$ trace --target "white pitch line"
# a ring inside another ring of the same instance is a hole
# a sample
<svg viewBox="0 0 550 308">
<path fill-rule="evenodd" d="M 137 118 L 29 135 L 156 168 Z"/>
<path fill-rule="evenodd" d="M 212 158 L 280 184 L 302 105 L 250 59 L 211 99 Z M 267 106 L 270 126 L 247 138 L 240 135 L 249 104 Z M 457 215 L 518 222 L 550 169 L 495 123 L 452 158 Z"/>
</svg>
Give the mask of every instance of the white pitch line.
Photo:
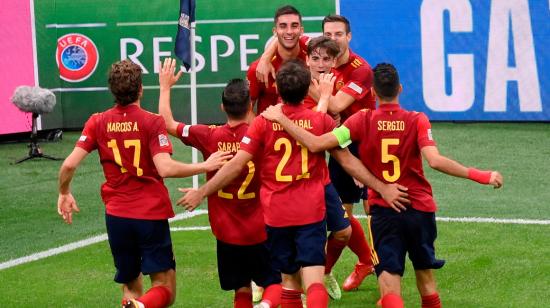
<svg viewBox="0 0 550 308">
<path fill-rule="evenodd" d="M 70 251 L 104 241 L 107 239 L 107 234 L 101 234 L 101 235 L 75 242 L 55 248 L 44 251 L 19 258 L 10 260 L 4 263 L 0 263 L 0 270 L 6 269 L 12 267 L 49 257 L 55 255 Z"/>
<path fill-rule="evenodd" d="M 0 270 L 6 269 L 12 267 L 22 264 L 42 259 L 51 256 L 74 250 L 100 242 L 107 240 L 107 234 L 102 234 L 97 236 L 65 245 L 27 256 L 11 260 L 0 264 Z M 451 222 L 480 223 L 511 224 L 534 225 L 550 225 L 550 220 L 518 219 L 504 219 L 494 218 L 472 217 L 461 217 L 456 218 L 448 217 L 436 217 L 436 221 Z M 206 214 L 207 210 L 195 210 L 197 211 L 181 213 L 169 220 L 171 222 L 190 218 L 201 215 Z M 210 227 L 206 226 L 195 226 L 191 227 L 175 227 L 171 228 L 171 231 L 195 231 L 210 230 Z M 356 215 L 355 218 L 365 219 L 367 215 Z"/>
<path fill-rule="evenodd" d="M 173 232 L 184 231 L 200 231 L 209 230 L 211 229 L 210 226 L 194 226 L 190 227 L 173 227 L 169 229 Z"/>
<path fill-rule="evenodd" d="M 452 222 L 456 222 L 479 223 L 484 223 L 507 224 L 511 224 L 534 225 L 550 225 L 550 220 L 545 220 L 523 219 L 504 219 L 494 218 L 472 217 L 451 218 L 447 217 L 436 217 L 436 221 Z"/>
<path fill-rule="evenodd" d="M 209 213 L 207 212 L 209 211 L 200 209 L 190 212 L 186 212 L 178 214 L 174 217 L 170 219 L 169 218 L 169 222 L 177 221 L 191 218 L 197 216 L 205 214 Z"/>
<path fill-rule="evenodd" d="M 490 218 L 476 217 L 436 217 L 436 221 L 451 222 L 477 223 L 483 223 L 506 224 L 511 224 L 534 225 L 550 225 L 550 220 L 545 220 L 523 219 L 506 219 L 494 218 L 488 217 Z M 364 215 L 357 215 L 354 217 L 364 219 L 368 216 Z"/>
<path fill-rule="evenodd" d="M 107 240 L 107 234 L 103 234 L 86 239 L 68 244 L 59 247 L 36 253 L 23 257 L 7 261 L 0 264 L 0 270 L 6 269 L 8 268 L 27 263 L 45 258 L 74 250 L 97 243 Z M 169 220 L 170 222 L 187 219 L 200 215 L 206 214 L 208 212 L 205 210 L 195 210 L 197 211 L 181 213 L 170 219 Z"/>
</svg>

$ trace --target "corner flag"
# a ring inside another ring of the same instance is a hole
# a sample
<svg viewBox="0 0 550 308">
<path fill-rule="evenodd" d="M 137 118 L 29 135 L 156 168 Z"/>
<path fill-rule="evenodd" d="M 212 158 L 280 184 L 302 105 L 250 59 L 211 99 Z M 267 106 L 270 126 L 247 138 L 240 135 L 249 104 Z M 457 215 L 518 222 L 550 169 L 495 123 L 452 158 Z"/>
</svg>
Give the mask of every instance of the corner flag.
<svg viewBox="0 0 550 308">
<path fill-rule="evenodd" d="M 192 50 L 191 52 L 190 31 L 191 23 L 195 21 L 195 0 L 180 0 L 180 14 L 178 24 L 178 30 L 176 38 L 175 49 L 175 53 L 178 58 L 183 61 L 183 64 L 188 71 L 191 66 L 191 58 Z"/>
</svg>

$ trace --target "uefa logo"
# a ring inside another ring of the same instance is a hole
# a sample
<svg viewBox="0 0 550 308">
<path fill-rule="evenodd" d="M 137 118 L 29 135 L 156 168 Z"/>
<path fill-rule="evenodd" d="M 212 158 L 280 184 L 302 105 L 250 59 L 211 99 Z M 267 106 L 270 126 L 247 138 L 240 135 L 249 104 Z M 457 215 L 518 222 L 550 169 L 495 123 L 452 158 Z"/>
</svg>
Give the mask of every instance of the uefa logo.
<svg viewBox="0 0 550 308">
<path fill-rule="evenodd" d="M 58 39 L 56 53 L 56 62 L 59 69 L 60 77 L 64 80 L 70 82 L 79 82 L 85 80 L 94 73 L 99 61 L 99 56 L 97 48 L 91 39 L 81 34 L 71 33 L 63 36 Z"/>
</svg>

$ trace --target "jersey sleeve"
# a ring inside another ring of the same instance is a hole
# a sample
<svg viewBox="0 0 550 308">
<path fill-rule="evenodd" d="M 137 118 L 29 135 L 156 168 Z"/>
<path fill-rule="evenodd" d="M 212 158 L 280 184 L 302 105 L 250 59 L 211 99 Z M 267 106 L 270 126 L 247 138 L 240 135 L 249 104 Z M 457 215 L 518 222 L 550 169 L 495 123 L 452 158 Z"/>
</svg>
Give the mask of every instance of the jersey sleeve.
<svg viewBox="0 0 550 308">
<path fill-rule="evenodd" d="M 324 116 L 323 121 L 324 119 L 324 125 L 325 129 L 324 133 L 330 132 L 336 128 L 336 123 L 332 117 L 327 113 L 320 113 Z"/>
<path fill-rule="evenodd" d="M 262 146 L 262 141 L 261 143 L 262 138 L 266 125 L 267 120 L 261 116 L 259 116 L 254 119 L 252 123 L 248 128 L 247 132 L 242 139 L 240 145 L 240 149 L 245 151 L 255 156 L 259 151 Z"/>
<path fill-rule="evenodd" d="M 81 148 L 88 152 L 90 152 L 97 149 L 97 138 L 96 133 L 97 121 L 99 117 L 99 114 L 93 114 L 88 120 L 85 124 L 84 128 L 76 144 L 76 146 Z"/>
<path fill-rule="evenodd" d="M 365 97 L 369 93 L 373 83 L 373 73 L 369 66 L 365 64 L 359 66 L 351 72 L 349 81 L 339 90 L 347 94 L 351 95 L 355 100 L 359 100 Z"/>
<path fill-rule="evenodd" d="M 211 132 L 212 130 L 209 126 L 200 124 L 196 125 L 187 125 L 183 123 L 179 123 L 177 129 L 178 138 L 186 145 L 194 147 L 203 153 L 210 141 Z"/>
<path fill-rule="evenodd" d="M 349 137 L 351 141 L 358 141 L 363 139 L 365 131 L 364 126 L 365 128 L 365 119 L 367 118 L 367 114 L 371 110 L 362 110 L 357 112 L 347 119 L 342 126 L 344 126 L 349 129 Z"/>
<path fill-rule="evenodd" d="M 417 130 L 418 131 L 417 138 L 417 142 L 420 148 L 427 146 L 435 146 L 436 144 L 434 140 L 432 135 L 431 124 L 427 116 L 423 113 L 418 113 Z"/>
<path fill-rule="evenodd" d="M 165 123 L 162 117 L 156 115 L 151 122 L 149 129 L 149 149 L 152 157 L 160 153 L 167 153 L 172 154 L 172 146 L 167 133 Z"/>
</svg>

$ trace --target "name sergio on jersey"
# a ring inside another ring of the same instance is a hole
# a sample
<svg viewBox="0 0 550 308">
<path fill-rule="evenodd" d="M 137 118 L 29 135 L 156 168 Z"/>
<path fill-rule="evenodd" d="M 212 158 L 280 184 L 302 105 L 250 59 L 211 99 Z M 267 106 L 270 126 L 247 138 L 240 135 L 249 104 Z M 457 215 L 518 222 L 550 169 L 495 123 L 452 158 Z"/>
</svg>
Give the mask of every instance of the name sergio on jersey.
<svg viewBox="0 0 550 308">
<path fill-rule="evenodd" d="M 405 129 L 405 122 L 403 121 L 378 121 L 377 123 L 378 127 L 378 131 L 404 131 Z"/>
<path fill-rule="evenodd" d="M 309 130 L 313 129 L 311 122 L 311 120 L 307 119 L 295 119 L 297 120 L 292 120 L 295 124 L 307 130 Z M 280 124 L 276 123 L 272 123 L 273 132 L 274 131 L 282 131 L 284 130 L 282 126 Z"/>
<path fill-rule="evenodd" d="M 138 124 L 137 122 L 108 122 L 107 125 L 107 132 L 122 132 L 120 133 L 126 132 L 130 132 L 132 131 L 137 132 L 139 131 Z"/>
<path fill-rule="evenodd" d="M 217 150 L 220 151 L 236 153 L 240 148 L 240 142 L 218 142 L 217 146 Z"/>
</svg>

